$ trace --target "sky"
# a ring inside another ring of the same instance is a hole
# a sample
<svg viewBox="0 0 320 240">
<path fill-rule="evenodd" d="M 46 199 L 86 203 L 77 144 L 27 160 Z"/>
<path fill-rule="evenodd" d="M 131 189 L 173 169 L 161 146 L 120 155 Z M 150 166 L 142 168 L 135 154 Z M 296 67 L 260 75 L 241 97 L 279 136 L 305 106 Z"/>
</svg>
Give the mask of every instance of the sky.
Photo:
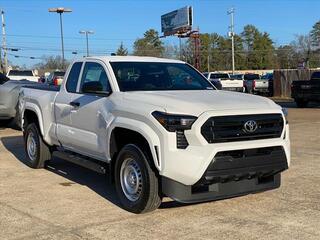
<svg viewBox="0 0 320 240">
<path fill-rule="evenodd" d="M 185 6 L 193 6 L 194 27 L 199 27 L 201 33 L 209 33 L 216 32 L 222 35 L 227 35 L 230 18 L 227 14 L 228 9 L 235 7 L 235 32 L 240 33 L 246 24 L 253 24 L 261 31 L 265 31 L 269 33 L 276 46 L 287 44 L 294 40 L 296 34 L 308 34 L 314 23 L 320 19 L 320 0 L 216 0 L 80 0 L 0 0 L 0 6 L 5 12 L 7 47 L 19 48 L 19 52 L 9 52 L 9 60 L 14 64 L 32 66 L 40 61 L 42 56 L 61 55 L 61 44 L 59 18 L 58 14 L 48 12 L 48 8 L 57 7 L 72 8 L 72 13 L 63 14 L 63 21 L 65 49 L 65 57 L 69 59 L 85 55 L 86 45 L 84 36 L 79 34 L 79 30 L 93 30 L 94 34 L 89 36 L 90 55 L 108 55 L 116 50 L 122 41 L 131 52 L 133 43 L 137 38 L 142 37 L 146 30 L 153 28 L 161 33 L 161 24 L 160 19 L 161 15 Z M 177 38 L 169 37 L 162 40 L 168 44 L 177 44 Z M 21 56 L 17 59 L 14 55 Z M 72 54 L 75 50 L 77 55 Z"/>
</svg>

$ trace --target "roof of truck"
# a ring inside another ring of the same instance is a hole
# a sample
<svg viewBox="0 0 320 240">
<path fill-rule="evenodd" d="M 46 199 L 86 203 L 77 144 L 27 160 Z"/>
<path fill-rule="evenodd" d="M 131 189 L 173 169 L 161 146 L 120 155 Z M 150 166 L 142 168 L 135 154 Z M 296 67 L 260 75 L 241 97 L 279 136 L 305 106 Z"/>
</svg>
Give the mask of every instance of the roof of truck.
<svg viewBox="0 0 320 240">
<path fill-rule="evenodd" d="M 98 59 L 98 60 L 110 62 L 152 62 L 158 62 L 177 63 L 184 63 L 183 61 L 171 59 L 159 58 L 155 57 L 135 56 L 93 56 L 89 57 L 85 57 L 80 60 L 83 60 Z"/>
</svg>

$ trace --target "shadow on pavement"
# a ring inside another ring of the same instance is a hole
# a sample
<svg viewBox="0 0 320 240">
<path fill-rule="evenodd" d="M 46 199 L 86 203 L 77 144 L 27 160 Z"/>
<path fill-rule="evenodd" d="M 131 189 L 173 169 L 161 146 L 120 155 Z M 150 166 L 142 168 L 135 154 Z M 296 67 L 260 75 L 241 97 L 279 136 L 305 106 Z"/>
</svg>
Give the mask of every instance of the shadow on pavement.
<svg viewBox="0 0 320 240">
<path fill-rule="evenodd" d="M 45 169 L 53 173 L 63 177 L 72 182 L 86 186 L 107 200 L 121 208 L 121 206 L 117 196 L 114 185 L 109 183 L 107 177 L 109 176 L 100 174 L 61 159 L 55 158 L 46 164 Z M 14 136 L 12 137 L 2 137 L 1 141 L 4 147 L 9 151 L 21 162 L 26 165 L 26 160 L 24 148 L 23 137 L 21 136 Z M 166 201 L 161 204 L 160 209 L 174 208 L 186 206 L 191 204 L 185 204 L 179 203 L 175 201 Z M 60 184 L 67 186 L 71 183 Z"/>
<path fill-rule="evenodd" d="M 60 159 L 54 158 L 46 164 L 45 169 L 53 173 L 63 177 L 73 182 L 86 186 L 101 196 L 117 206 L 121 207 L 116 194 L 114 186 L 109 184 L 106 175 L 99 174 L 87 169 Z M 26 164 L 26 159 L 24 149 L 23 139 L 22 136 L 16 136 L 12 137 L 2 137 L 1 141 L 4 147 L 14 155 L 18 160 L 24 164 Z"/>
</svg>

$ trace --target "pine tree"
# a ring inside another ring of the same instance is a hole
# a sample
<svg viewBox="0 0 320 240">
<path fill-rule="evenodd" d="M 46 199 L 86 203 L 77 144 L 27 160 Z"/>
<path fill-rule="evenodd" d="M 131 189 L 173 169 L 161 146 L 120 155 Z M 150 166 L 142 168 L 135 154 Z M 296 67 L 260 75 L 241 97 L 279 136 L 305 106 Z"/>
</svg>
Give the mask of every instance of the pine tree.
<svg viewBox="0 0 320 240">
<path fill-rule="evenodd" d="M 125 49 L 123 42 L 122 41 L 116 52 L 116 55 L 119 56 L 126 56 L 128 55 L 128 51 L 126 47 Z"/>
<path fill-rule="evenodd" d="M 320 48 L 320 21 L 319 21 L 314 24 L 312 29 L 310 33 L 311 41 L 312 41 L 312 45 L 318 49 Z"/>
<path fill-rule="evenodd" d="M 163 43 L 159 38 L 158 32 L 154 29 L 150 29 L 144 33 L 144 37 L 136 40 L 134 43 L 134 55 L 141 56 L 147 56 L 162 57 L 164 53 L 165 49 L 163 45 Z"/>
</svg>

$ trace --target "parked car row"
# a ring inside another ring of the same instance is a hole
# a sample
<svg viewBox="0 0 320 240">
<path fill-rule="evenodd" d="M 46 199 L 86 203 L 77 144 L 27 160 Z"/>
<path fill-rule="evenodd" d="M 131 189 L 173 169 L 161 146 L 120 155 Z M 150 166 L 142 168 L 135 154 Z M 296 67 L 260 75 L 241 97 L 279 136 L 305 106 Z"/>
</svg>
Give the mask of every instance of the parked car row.
<svg viewBox="0 0 320 240">
<path fill-rule="evenodd" d="M 273 87 L 273 74 L 271 73 L 261 76 L 258 74 L 249 73 L 243 74 L 239 74 L 229 75 L 228 73 L 216 72 L 203 72 L 204 76 L 218 89 L 226 90 L 230 91 L 243 92 L 254 94 L 260 94 L 270 96 L 272 96 L 273 92 L 272 85 Z"/>
<path fill-rule="evenodd" d="M 52 72 L 47 76 L 49 77 L 42 76 L 40 77 L 38 82 L 45 83 L 51 85 L 60 86 L 63 80 L 65 73 L 65 71 L 64 71 L 57 70 Z"/>
<path fill-rule="evenodd" d="M 217 89 L 227 90 L 229 91 L 244 92 L 244 90 L 243 81 L 241 80 L 235 79 L 230 77 L 230 76 L 228 73 L 212 72 L 204 73 L 203 73 L 206 78 L 212 83 L 216 86 L 222 86 Z"/>
</svg>

